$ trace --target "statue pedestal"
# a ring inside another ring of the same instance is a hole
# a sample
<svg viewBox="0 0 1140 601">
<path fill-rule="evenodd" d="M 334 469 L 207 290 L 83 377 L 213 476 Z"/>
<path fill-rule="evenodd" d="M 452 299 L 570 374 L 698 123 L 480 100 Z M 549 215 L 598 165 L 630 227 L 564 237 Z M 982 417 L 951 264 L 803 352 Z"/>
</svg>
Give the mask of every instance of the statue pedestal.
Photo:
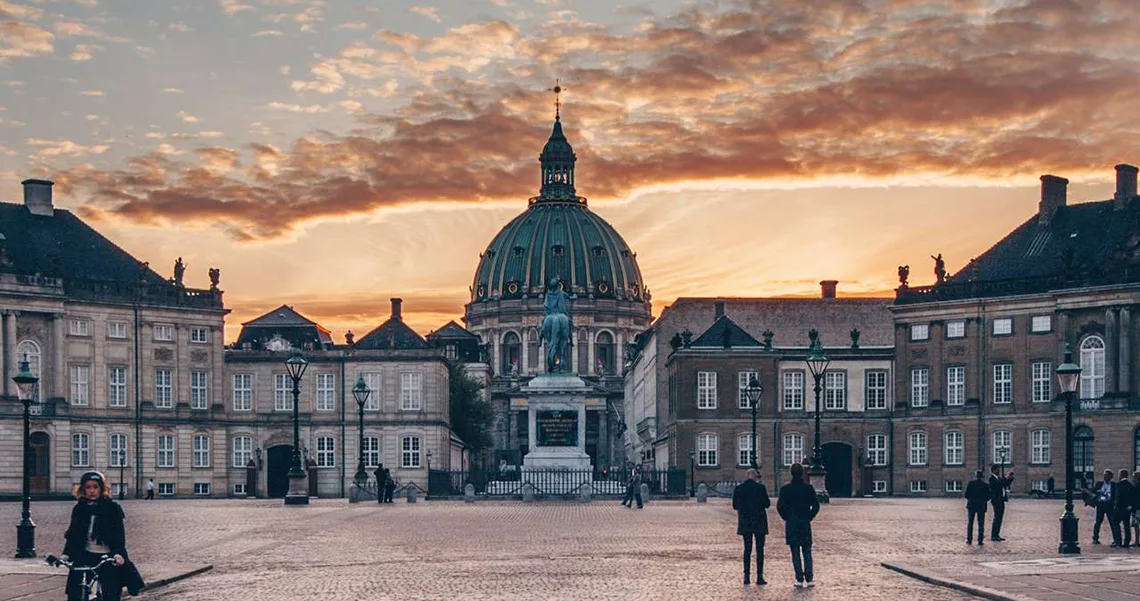
<svg viewBox="0 0 1140 601">
<path fill-rule="evenodd" d="M 532 379 L 523 390 L 527 394 L 529 445 L 529 450 L 523 461 L 523 470 L 543 470 L 592 471 L 592 464 L 589 456 L 584 450 L 586 418 L 585 397 L 590 390 L 587 384 L 576 375 L 559 373 L 544 373 Z"/>
</svg>

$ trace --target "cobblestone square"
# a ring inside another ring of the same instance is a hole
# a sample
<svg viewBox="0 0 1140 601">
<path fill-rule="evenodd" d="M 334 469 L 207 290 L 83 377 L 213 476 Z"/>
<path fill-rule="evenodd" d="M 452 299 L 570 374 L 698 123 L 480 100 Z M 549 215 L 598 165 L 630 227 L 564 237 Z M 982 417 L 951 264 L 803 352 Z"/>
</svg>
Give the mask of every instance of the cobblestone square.
<svg viewBox="0 0 1140 601">
<path fill-rule="evenodd" d="M 819 600 L 894 599 L 952 600 L 970 596 L 883 569 L 880 564 L 889 561 L 965 576 L 984 573 L 980 564 L 1055 557 L 1060 501 L 1014 500 L 1006 513 L 1005 542 L 970 548 L 964 544 L 964 512 L 961 500 L 869 499 L 838 500 L 824 507 L 816 523 L 816 589 L 795 590 L 788 554 L 782 538 L 782 521 L 770 510 L 772 530 L 767 547 L 766 587 L 742 586 L 735 515 L 726 499 L 714 499 L 704 506 L 690 501 L 653 502 L 640 511 L 622 508 L 616 500 L 589 503 L 427 502 L 383 506 L 318 499 L 309 507 L 286 507 L 272 500 L 126 501 L 130 550 L 145 574 L 170 571 L 173 567 L 212 564 L 215 569 L 144 594 L 158 600 L 289 599 L 608 599 L 694 598 L 699 599 L 781 599 L 803 594 Z M 39 553 L 58 552 L 70 503 L 44 501 L 33 506 Z M 1117 551 L 1088 545 L 1090 519 L 1081 513 L 1085 556 L 1140 556 L 1140 552 Z M 18 504 L 0 505 L 2 523 L 16 524 Z M 5 538 L 14 548 L 14 528 Z"/>
</svg>

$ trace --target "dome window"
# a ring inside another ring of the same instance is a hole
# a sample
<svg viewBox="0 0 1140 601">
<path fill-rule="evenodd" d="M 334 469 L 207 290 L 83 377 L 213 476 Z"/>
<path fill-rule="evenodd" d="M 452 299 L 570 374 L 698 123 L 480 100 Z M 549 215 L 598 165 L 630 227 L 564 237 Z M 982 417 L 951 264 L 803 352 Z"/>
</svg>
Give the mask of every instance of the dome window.
<svg viewBox="0 0 1140 601">
<path fill-rule="evenodd" d="M 592 251 L 594 256 L 599 258 L 604 256 L 604 249 L 601 245 L 597 245 L 592 247 Z"/>
<path fill-rule="evenodd" d="M 564 256 L 565 252 L 565 247 L 562 245 L 554 245 L 551 250 L 553 256 L 560 257 Z"/>
<path fill-rule="evenodd" d="M 513 252 L 514 256 L 518 257 L 522 256 L 525 252 L 525 248 L 521 246 L 516 246 L 514 247 L 513 248 Z"/>
</svg>

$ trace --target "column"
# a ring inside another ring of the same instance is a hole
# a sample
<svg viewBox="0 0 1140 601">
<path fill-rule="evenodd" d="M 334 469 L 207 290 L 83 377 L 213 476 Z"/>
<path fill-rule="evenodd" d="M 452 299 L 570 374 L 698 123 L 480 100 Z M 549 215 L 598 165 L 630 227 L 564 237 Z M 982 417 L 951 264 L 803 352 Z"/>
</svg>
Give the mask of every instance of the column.
<svg viewBox="0 0 1140 601">
<path fill-rule="evenodd" d="M 1131 393 L 1132 384 L 1131 375 L 1131 335 L 1132 323 L 1130 311 L 1130 307 L 1121 307 L 1119 311 L 1119 334 L 1118 391 L 1124 393 Z"/>
<path fill-rule="evenodd" d="M 1068 311 L 1062 311 L 1058 313 L 1058 347 L 1057 356 L 1063 361 L 1064 353 L 1065 343 L 1070 340 L 1070 317 Z M 1071 350 L 1075 351 L 1078 349 L 1074 348 Z"/>
<path fill-rule="evenodd" d="M 51 397 L 63 399 L 66 395 L 66 386 L 64 370 L 65 344 L 64 331 L 65 323 L 64 316 L 56 313 L 51 320 L 52 328 L 51 333 L 53 338 L 52 345 L 52 376 Z"/>
<path fill-rule="evenodd" d="M 572 328 L 570 334 L 572 343 L 569 348 L 571 367 L 571 373 L 575 375 L 579 374 L 580 367 L 578 357 L 579 355 L 578 350 L 578 346 L 580 343 L 578 337 L 578 331 Z"/>
<path fill-rule="evenodd" d="M 620 329 L 616 333 L 616 345 L 614 353 L 615 369 L 615 375 L 621 376 L 624 371 L 624 363 L 626 359 L 625 344 L 625 331 Z"/>
<path fill-rule="evenodd" d="M 2 391 L 4 395 L 10 394 L 9 387 L 9 380 L 6 376 L 7 372 L 7 365 L 9 358 L 9 351 L 13 346 L 13 342 L 7 339 L 4 328 L 7 320 L 7 311 L 0 315 L 0 349 L 2 349 L 2 354 L 0 354 L 0 376 L 5 376 L 2 387 Z"/>
<path fill-rule="evenodd" d="M 1113 308 L 1106 308 L 1105 313 L 1105 392 L 1108 395 L 1117 392 L 1116 380 L 1118 370 L 1116 369 L 1118 353 L 1118 346 L 1117 309 Z"/>
<path fill-rule="evenodd" d="M 588 359 L 589 363 L 587 373 L 591 375 L 596 375 L 595 332 L 591 331 L 588 334 Z"/>
<path fill-rule="evenodd" d="M 18 367 L 17 348 L 18 344 L 17 335 L 17 311 L 9 311 L 6 318 L 5 329 L 5 338 L 7 346 L 5 350 L 5 371 L 4 380 L 5 390 L 10 394 L 15 394 L 14 384 L 11 379 L 18 373 Z"/>
<path fill-rule="evenodd" d="M 518 449 L 520 442 L 517 435 L 518 430 L 517 429 L 518 413 L 519 412 L 509 406 L 509 398 L 508 401 L 508 421 L 507 446 L 509 450 L 513 451 Z"/>
<path fill-rule="evenodd" d="M 520 373 L 525 375 L 530 373 L 529 358 L 529 330 L 525 325 L 520 329 L 521 349 Z"/>
<path fill-rule="evenodd" d="M 492 337 L 493 347 L 492 357 L 490 359 L 493 373 L 503 375 L 502 370 L 502 363 L 500 355 L 500 347 L 501 341 L 499 332 L 496 330 L 490 330 L 487 334 Z"/>
<path fill-rule="evenodd" d="M 609 425 L 608 399 L 606 399 L 600 412 L 598 438 L 599 442 L 598 461 L 602 466 L 614 465 L 613 456 L 613 445 L 610 439 Z"/>
</svg>

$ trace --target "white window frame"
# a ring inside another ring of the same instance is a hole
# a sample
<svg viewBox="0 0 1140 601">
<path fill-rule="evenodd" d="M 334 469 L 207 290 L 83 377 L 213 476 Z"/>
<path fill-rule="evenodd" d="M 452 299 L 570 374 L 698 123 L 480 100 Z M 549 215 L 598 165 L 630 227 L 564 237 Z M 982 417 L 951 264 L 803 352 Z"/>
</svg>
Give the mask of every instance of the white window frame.
<svg viewBox="0 0 1140 601">
<path fill-rule="evenodd" d="M 108 366 L 108 407 L 116 407 L 118 408 L 127 407 L 127 368 L 124 366 Z"/>
<path fill-rule="evenodd" d="M 252 457 L 253 450 L 252 437 L 247 435 L 238 435 L 231 438 L 231 464 L 233 468 L 245 468 Z"/>
<path fill-rule="evenodd" d="M 316 464 L 318 468 L 332 468 L 336 467 L 335 453 L 336 449 L 335 438 L 331 436 L 318 436 L 316 442 Z"/>
<path fill-rule="evenodd" d="M 1031 317 L 1031 327 L 1030 329 L 1031 333 L 1047 333 L 1052 331 L 1052 315 L 1045 314 L 1047 315 L 1036 315 Z"/>
<path fill-rule="evenodd" d="M 366 468 L 374 468 L 380 466 L 380 438 L 376 436 L 364 436 L 363 455 Z"/>
<path fill-rule="evenodd" d="M 209 408 L 209 400 L 208 396 L 209 382 L 208 372 L 204 371 L 190 371 L 190 409 L 204 410 Z"/>
<path fill-rule="evenodd" d="M 243 496 L 247 495 L 246 482 L 235 482 L 232 486 L 232 494 L 235 496 Z"/>
<path fill-rule="evenodd" d="M 108 438 L 108 448 L 109 458 L 108 465 L 115 468 L 128 466 L 129 451 L 128 450 L 128 438 L 126 434 L 120 433 L 111 433 Z"/>
<path fill-rule="evenodd" d="M 157 323 L 153 325 L 153 337 L 154 341 L 165 342 L 172 342 L 175 338 L 175 328 L 174 324 L 164 323 Z"/>
<path fill-rule="evenodd" d="M 824 410 L 836 410 L 841 411 L 847 409 L 847 372 L 839 370 L 829 370 L 824 373 Z"/>
<path fill-rule="evenodd" d="M 922 431 L 913 431 L 908 436 L 908 465 L 913 466 L 924 466 L 928 465 L 928 438 L 926 432 Z"/>
<path fill-rule="evenodd" d="M 1046 403 L 1052 401 L 1052 385 L 1053 367 L 1051 361 L 1035 361 L 1031 363 L 1031 380 L 1032 402 L 1037 403 Z"/>
<path fill-rule="evenodd" d="M 128 336 L 128 327 L 126 322 L 119 322 L 108 322 L 107 327 L 107 338 L 112 339 L 126 339 Z"/>
<path fill-rule="evenodd" d="M 1095 335 L 1085 338 L 1080 345 L 1080 366 L 1082 370 L 1080 376 L 1080 399 L 1098 399 L 1104 396 L 1105 392 L 1106 346 L 1103 338 Z"/>
<path fill-rule="evenodd" d="M 1038 465 L 1046 465 L 1051 463 L 1051 431 L 1046 428 L 1036 428 L 1030 432 L 1031 442 L 1031 464 Z"/>
<path fill-rule="evenodd" d="M 965 464 L 965 438 L 963 430 L 949 430 L 944 433 L 944 464 L 950 466 L 960 466 Z"/>
<path fill-rule="evenodd" d="M 805 372 L 801 370 L 787 370 L 782 372 L 783 410 L 804 410 L 804 405 L 805 377 Z"/>
<path fill-rule="evenodd" d="M 697 435 L 697 467 L 714 467 L 718 465 L 719 445 L 718 436 L 714 433 L 705 432 Z"/>
<path fill-rule="evenodd" d="M 401 392 L 401 411 L 417 411 L 422 410 L 423 406 L 422 400 L 423 376 L 422 372 L 404 372 L 400 374 Z"/>
<path fill-rule="evenodd" d="M 946 367 L 946 406 L 965 406 L 966 392 L 965 366 L 959 365 L 955 365 Z"/>
<path fill-rule="evenodd" d="M 195 344 L 209 344 L 209 328 L 196 326 L 190 329 L 190 333 L 189 342 Z"/>
<path fill-rule="evenodd" d="M 887 370 L 879 369 L 868 369 L 864 371 L 865 383 L 865 408 L 868 410 L 882 410 L 887 409 Z"/>
<path fill-rule="evenodd" d="M 912 324 L 910 327 L 910 341 L 922 341 L 929 340 L 929 324 Z"/>
<path fill-rule="evenodd" d="M 401 436 L 401 462 L 400 467 L 404 469 L 417 469 L 421 467 L 422 444 L 420 436 L 411 435 Z"/>
<path fill-rule="evenodd" d="M 161 482 L 157 484 L 157 494 L 160 496 L 174 496 L 176 491 L 175 483 L 169 482 Z"/>
<path fill-rule="evenodd" d="M 70 319 L 69 321 L 68 332 L 70 336 L 83 337 L 91 337 L 91 323 L 89 320 L 81 319 Z"/>
<path fill-rule="evenodd" d="M 161 468 L 172 468 L 176 467 L 176 448 L 177 442 L 175 436 L 171 434 L 158 434 L 156 437 L 156 467 Z"/>
<path fill-rule="evenodd" d="M 738 408 L 744 410 L 750 410 L 751 408 L 747 393 L 751 378 L 755 377 L 759 383 L 759 370 L 746 370 L 738 372 Z M 759 398 L 757 402 L 759 403 Z"/>
<path fill-rule="evenodd" d="M 381 406 L 382 376 L 382 372 L 365 372 L 358 373 L 358 377 L 362 377 L 371 392 L 364 406 L 365 411 L 379 411 Z"/>
<path fill-rule="evenodd" d="M 909 489 L 910 493 L 915 494 L 920 494 L 928 492 L 927 484 L 927 480 L 909 480 Z"/>
<path fill-rule="evenodd" d="M 195 482 L 193 485 L 193 492 L 195 496 L 211 496 L 211 484 L 208 482 Z"/>
<path fill-rule="evenodd" d="M 992 323 L 992 335 L 999 336 L 1012 335 L 1013 331 L 1013 317 L 1006 317 L 1004 318 L 995 318 Z"/>
<path fill-rule="evenodd" d="M 946 322 L 946 338 L 951 339 L 956 339 L 965 338 L 966 333 L 965 328 L 966 323 L 965 320 L 952 320 Z"/>
<path fill-rule="evenodd" d="M 195 434 L 192 439 L 193 449 L 193 461 L 192 466 L 195 468 L 207 468 L 211 467 L 211 440 L 209 435 L 203 434 Z"/>
<path fill-rule="evenodd" d="M 90 443 L 90 435 L 85 432 L 76 432 L 71 434 L 71 463 L 72 467 L 90 467 L 90 454 L 91 450 Z"/>
<path fill-rule="evenodd" d="M 992 434 L 992 459 L 991 464 L 1001 464 L 1001 450 L 1005 449 L 1006 465 L 1012 465 L 1013 460 L 1012 453 L 1012 430 L 1005 428 L 995 430 Z"/>
<path fill-rule="evenodd" d="M 286 373 L 274 373 L 274 411 L 293 411 L 292 381 L 291 376 Z"/>
<path fill-rule="evenodd" d="M 713 371 L 697 371 L 697 409 L 702 410 L 715 410 L 717 407 L 717 372 Z"/>
<path fill-rule="evenodd" d="M 883 480 L 872 480 L 872 493 L 877 494 L 883 494 L 887 493 L 887 481 Z"/>
<path fill-rule="evenodd" d="M 329 373 L 317 373 L 315 380 L 316 391 L 315 410 L 320 411 L 334 411 L 336 407 L 335 404 L 335 374 Z"/>
<path fill-rule="evenodd" d="M 929 367 L 912 367 L 910 371 L 911 389 L 910 407 L 914 408 L 923 408 L 929 406 Z"/>
<path fill-rule="evenodd" d="M 171 369 L 167 368 L 157 368 L 155 371 L 155 395 L 154 406 L 157 408 L 173 408 L 173 373 Z"/>
<path fill-rule="evenodd" d="M 28 361 L 30 373 L 42 378 L 41 368 L 42 358 L 41 349 L 38 343 L 33 340 L 28 339 L 24 339 L 17 344 L 16 353 L 16 358 L 17 362 Z M 35 400 L 35 404 L 30 407 L 30 413 L 34 415 L 42 414 L 43 385 L 34 387 Z"/>
<path fill-rule="evenodd" d="M 803 463 L 804 455 L 804 435 L 800 433 L 787 433 L 783 435 L 783 464 L 785 467 L 790 466 L 795 463 Z"/>
<path fill-rule="evenodd" d="M 993 402 L 995 405 L 1002 404 L 1011 404 L 1013 397 L 1013 363 L 995 363 L 993 366 Z"/>
<path fill-rule="evenodd" d="M 964 489 L 962 480 L 956 479 L 951 479 L 944 482 L 945 492 L 950 493 L 962 493 Z"/>
<path fill-rule="evenodd" d="M 248 412 L 253 410 L 253 374 L 249 373 L 234 373 L 231 378 L 232 384 L 232 399 L 233 411 L 238 412 Z"/>
<path fill-rule="evenodd" d="M 755 449 L 751 441 L 752 437 L 751 433 L 746 433 L 738 435 L 738 466 L 743 467 L 751 467 L 754 456 Z M 758 458 L 756 458 L 758 466 Z"/>
<path fill-rule="evenodd" d="M 879 467 L 888 465 L 887 454 L 887 436 L 884 434 L 870 434 L 867 439 L 867 448 L 868 458 L 870 458 L 873 466 Z"/>
<path fill-rule="evenodd" d="M 71 406 L 88 406 L 91 404 L 90 385 L 90 365 L 86 364 L 73 364 L 69 366 Z"/>
</svg>

